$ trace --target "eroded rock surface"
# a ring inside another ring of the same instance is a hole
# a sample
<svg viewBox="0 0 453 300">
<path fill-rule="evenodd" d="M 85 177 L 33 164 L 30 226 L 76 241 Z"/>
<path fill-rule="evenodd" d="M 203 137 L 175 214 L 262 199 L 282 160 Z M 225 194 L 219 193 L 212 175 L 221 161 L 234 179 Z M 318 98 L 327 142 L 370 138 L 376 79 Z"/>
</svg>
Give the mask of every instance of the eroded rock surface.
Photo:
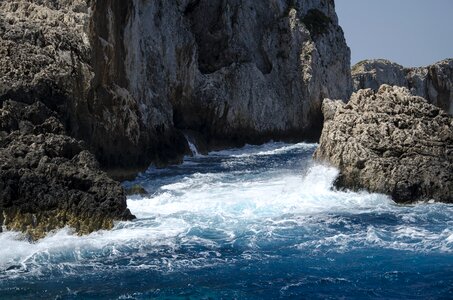
<svg viewBox="0 0 453 300">
<path fill-rule="evenodd" d="M 283 138 L 303 139 L 317 136 L 321 127 L 321 100 L 326 97 L 347 99 L 352 89 L 350 70 L 350 54 L 336 16 L 333 0 L 262 1 L 240 0 L 129 1 L 115 0 L 36 1 L 22 0 L 3 0 L 0 6 L 0 98 L 30 103 L 40 101 L 56 112 L 70 134 L 85 141 L 105 169 L 136 172 L 152 163 L 161 165 L 179 161 L 189 151 L 182 132 L 189 130 L 199 132 L 211 149 Z"/>
<path fill-rule="evenodd" d="M 25 232 L 33 239 L 41 238 L 49 231 L 71 225 L 79 234 L 85 234 L 96 230 L 112 228 L 115 220 L 131 220 L 133 217 L 126 206 L 126 198 L 122 187 L 100 170 L 98 163 L 92 154 L 86 150 L 84 143 L 66 135 L 64 128 L 53 112 L 40 102 L 36 102 L 31 105 L 12 101 L 4 101 L 0 113 L 0 213 L 7 229 Z"/>
<path fill-rule="evenodd" d="M 363 89 L 370 88 L 377 91 L 382 84 L 394 85 L 406 87 L 415 95 L 420 96 L 426 99 L 431 103 L 443 109 L 451 115 L 453 115 L 453 59 L 447 59 L 427 67 L 413 68 L 407 68 L 387 60 L 369 60 L 360 62 L 352 67 L 352 73 L 354 88 L 354 92 Z"/>
<path fill-rule="evenodd" d="M 323 104 L 324 115 L 326 119 L 319 147 L 314 155 L 317 160 L 325 161 L 339 168 L 341 173 L 336 185 L 356 189 L 365 189 L 375 192 L 389 194 L 398 202 L 428 201 L 433 200 L 453 203 L 453 118 L 437 107 L 430 104 L 424 99 L 413 95 L 405 88 L 382 85 L 378 92 L 368 89 L 359 91 L 353 94 L 349 103 L 326 99 Z"/>
<path fill-rule="evenodd" d="M 130 90 L 134 98 L 140 101 L 141 114 L 147 124 L 156 123 L 157 117 L 164 128 L 174 128 L 199 132 L 205 139 L 210 149 L 250 142 L 263 142 L 272 138 L 293 138 L 300 139 L 314 135 L 313 128 L 321 128 L 321 100 L 327 95 L 337 98 L 347 98 L 351 90 L 351 81 L 348 68 L 350 55 L 335 13 L 333 1 L 301 1 L 199 0 L 195 1 L 133 1 L 134 8 L 125 31 L 126 57 L 126 71 L 130 80 Z"/>
</svg>

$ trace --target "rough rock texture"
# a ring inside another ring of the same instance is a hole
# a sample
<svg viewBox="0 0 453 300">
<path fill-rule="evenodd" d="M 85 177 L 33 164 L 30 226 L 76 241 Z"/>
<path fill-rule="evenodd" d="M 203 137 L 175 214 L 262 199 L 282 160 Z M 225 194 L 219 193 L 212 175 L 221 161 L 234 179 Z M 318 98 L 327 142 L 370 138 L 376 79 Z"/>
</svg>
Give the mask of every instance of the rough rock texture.
<svg viewBox="0 0 453 300">
<path fill-rule="evenodd" d="M 350 102 L 346 104 L 340 101 L 324 100 L 323 111 L 326 120 L 319 147 L 315 154 L 315 158 L 332 164 L 340 169 L 341 173 L 337 185 L 355 189 L 365 188 L 373 192 L 389 194 L 398 202 L 412 202 L 420 200 L 433 200 L 453 203 L 453 118 L 437 107 L 430 104 L 424 99 L 413 95 L 405 88 L 382 85 L 378 92 L 374 92 L 370 89 L 361 90 L 352 95 Z"/>
<path fill-rule="evenodd" d="M 431 103 L 443 109 L 451 115 L 453 115 L 453 59 L 446 59 L 430 66 L 417 68 L 405 68 L 402 66 L 391 62 L 387 60 L 369 60 L 361 62 L 352 67 L 352 73 L 354 88 L 354 92 L 363 89 L 370 88 L 377 91 L 382 84 L 396 85 L 406 87 L 415 95 L 420 96 L 426 99 Z"/>
<path fill-rule="evenodd" d="M 172 159 L 176 160 L 184 150 L 173 145 L 180 145 L 184 138 L 169 131 L 163 138 L 159 128 L 148 129 L 140 120 L 138 102 L 127 91 L 128 83 L 124 69 L 125 51 L 122 38 L 132 1 L 88 1 L 83 0 L 67 1 L 21 1 L 5 0 L 0 2 L 0 102 L 9 99 L 30 104 L 39 100 L 57 113 L 58 117 L 72 136 L 85 140 L 105 169 L 127 167 L 134 171 L 148 163 L 153 159 L 166 162 Z M 163 157 L 157 157 L 160 152 Z"/>
<path fill-rule="evenodd" d="M 3 106 L 0 110 L 0 214 L 7 229 L 24 231 L 33 239 L 41 238 L 49 231 L 69 225 L 82 234 L 101 229 L 111 229 L 115 220 L 129 220 L 133 218 L 126 206 L 126 200 L 124 192 L 120 185 L 108 177 L 104 172 L 100 171 L 98 163 L 92 154 L 85 150 L 84 143 L 66 135 L 64 128 L 50 109 L 40 102 L 35 102 L 31 105 L 8 100 L 3 102 Z"/>
<path fill-rule="evenodd" d="M 202 0 L 189 1 L 179 6 L 165 2 L 163 11 L 149 2 L 135 1 L 136 18 L 131 18 L 132 33 L 144 32 L 153 35 L 153 43 L 149 43 L 149 47 L 142 50 L 147 58 L 164 62 L 163 67 L 152 72 L 143 69 L 142 74 L 151 74 L 141 78 L 149 82 L 160 82 L 162 78 L 154 79 L 155 74 L 169 73 L 163 80 L 167 82 L 165 91 L 151 87 L 152 91 L 170 102 L 173 125 L 179 129 L 197 131 L 205 137 L 209 148 L 219 148 L 226 144 L 237 145 L 246 142 L 262 142 L 269 139 L 290 138 L 300 139 L 318 135 L 322 125 L 321 102 L 326 95 L 333 95 L 337 98 L 347 98 L 351 89 L 351 84 L 348 67 L 350 54 L 335 14 L 333 1 L 265 1 L 237 0 L 223 1 Z M 149 14 L 163 12 L 162 22 L 143 22 L 154 19 Z M 144 43 L 145 34 L 140 34 L 139 45 Z M 177 28 L 168 32 L 159 28 Z M 150 63 L 141 66 L 154 66 Z M 135 68 L 130 73 L 137 73 Z"/>
<path fill-rule="evenodd" d="M 186 0 L 170 1 L 74 0 L 70 1 L 34 0 L 2 0 L 0 6 L 0 101 L 7 99 L 29 103 L 40 101 L 56 112 L 70 134 L 85 141 L 105 169 L 119 169 L 123 174 L 129 168 L 133 173 L 153 163 L 160 165 L 178 161 L 190 151 L 182 133 L 186 129 L 200 132 L 210 149 L 250 142 L 262 142 L 272 139 L 316 137 L 322 125 L 321 100 L 326 97 L 347 99 L 352 89 L 350 70 L 350 54 L 336 16 L 333 0 L 262 1 L 242 0 Z"/>
</svg>

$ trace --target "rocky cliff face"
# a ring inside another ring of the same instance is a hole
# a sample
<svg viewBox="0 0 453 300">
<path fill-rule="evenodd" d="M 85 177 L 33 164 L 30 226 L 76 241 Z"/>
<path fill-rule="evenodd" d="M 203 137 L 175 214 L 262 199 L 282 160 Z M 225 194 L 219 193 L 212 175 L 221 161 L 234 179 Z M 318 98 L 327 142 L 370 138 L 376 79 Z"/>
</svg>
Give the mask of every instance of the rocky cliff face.
<svg viewBox="0 0 453 300">
<path fill-rule="evenodd" d="M 201 0 L 197 1 L 133 1 L 132 8 L 124 34 L 126 53 L 126 73 L 129 80 L 129 91 L 138 104 L 142 122 L 151 128 L 156 127 L 165 132 L 172 130 L 195 131 L 202 135 L 211 149 L 248 142 L 262 142 L 271 138 L 303 138 L 313 134 L 313 128 L 321 127 L 320 100 L 328 94 L 342 99 L 348 96 L 351 84 L 347 68 L 350 55 L 335 14 L 333 1 L 286 1 Z"/>
<path fill-rule="evenodd" d="M 85 140 L 104 168 L 136 171 L 152 163 L 163 164 L 178 161 L 188 149 L 182 133 L 186 130 L 197 131 L 211 148 L 284 138 L 302 139 L 315 135 L 321 126 L 321 100 L 326 97 L 346 99 L 350 93 L 349 52 L 335 13 L 333 0 L 264 1 L 230 0 L 133 1 L 107 0 L 44 1 L 7 0 L 0 2 L 0 48 L 2 52 L 0 67 L 0 98 L 31 103 L 38 100 L 57 112 L 71 136 Z"/>
<path fill-rule="evenodd" d="M 191 134 L 209 150 L 246 143 L 259 143 L 271 139 L 300 139 L 316 137 L 322 125 L 321 100 L 326 97 L 346 99 L 352 90 L 350 70 L 350 54 L 336 16 L 333 0 L 256 1 L 248 0 L 60 0 L 2 0 L 0 4 L 0 104 L 3 108 L 0 153 L 5 160 L 4 169 L 0 169 L 0 192 L 7 201 L 1 204 L 0 210 L 8 211 L 5 222 L 15 228 L 30 226 L 40 232 L 68 224 L 79 217 L 88 220 L 98 215 L 107 215 L 106 224 L 115 219 L 128 219 L 123 191 L 100 171 L 93 157 L 88 159 L 87 150 L 94 154 L 101 167 L 114 175 L 127 176 L 144 169 L 151 163 L 162 165 L 180 161 L 189 150 L 184 134 Z M 29 119 L 23 111 L 33 110 L 36 105 L 46 111 L 45 118 Z M 30 207 L 23 204 L 37 197 L 47 197 L 48 201 L 39 201 Z M 66 212 L 56 220 L 50 217 L 56 210 Z M 47 183 L 55 175 L 55 190 Z M 90 229 L 109 227 L 100 223 Z M 57 205 L 54 201 L 62 198 L 66 200 Z M 82 212 L 85 204 L 91 213 Z M 90 160 L 86 170 L 80 167 Z"/>
<path fill-rule="evenodd" d="M 9 229 L 23 231 L 33 239 L 40 238 L 50 231 L 70 225 L 80 233 L 88 233 L 95 230 L 112 228 L 114 220 L 129 220 L 134 218 L 126 207 L 126 199 L 121 186 L 101 171 L 96 160 L 85 143 L 70 136 L 82 136 L 80 115 L 89 110 L 93 99 L 89 97 L 94 76 L 92 61 L 92 46 L 89 35 L 90 14 L 86 1 L 5 1 L 0 2 L 0 217 L 2 225 Z"/>
<path fill-rule="evenodd" d="M 31 104 L 39 101 L 55 112 L 69 134 L 74 137 L 85 141 L 105 169 L 122 168 L 136 172 L 138 167 L 142 168 L 152 160 L 166 162 L 176 159 L 184 152 L 184 138 L 173 129 L 162 134 L 163 129 L 156 124 L 152 126 L 144 123 L 140 110 L 140 105 L 145 105 L 131 95 L 125 66 L 126 60 L 126 51 L 124 41 L 124 33 L 132 7 L 131 1 L 87 1 L 83 0 L 67 1 L 13 1 L 7 0 L 0 2 L 0 102 L 11 100 Z"/>
<path fill-rule="evenodd" d="M 406 87 L 415 95 L 420 96 L 426 99 L 431 103 L 443 109 L 451 115 L 453 115 L 453 59 L 448 59 L 427 67 L 415 68 L 405 68 L 402 66 L 391 62 L 387 60 L 373 60 L 363 61 L 352 67 L 352 72 L 354 91 L 362 89 L 370 88 L 377 91 L 382 84 L 396 85 Z"/>
<path fill-rule="evenodd" d="M 341 174 L 337 182 L 337 186 L 359 189 L 365 188 L 373 192 L 389 194 L 398 202 L 413 202 L 421 200 L 426 201 L 433 199 L 437 201 L 453 202 L 453 118 L 437 107 L 430 104 L 424 99 L 413 95 L 405 88 L 382 85 L 377 93 L 370 89 L 357 91 L 347 105 L 340 101 L 325 100 L 323 106 L 324 115 L 326 120 L 319 147 L 314 155 L 316 159 L 332 164 L 340 169 Z"/>
</svg>

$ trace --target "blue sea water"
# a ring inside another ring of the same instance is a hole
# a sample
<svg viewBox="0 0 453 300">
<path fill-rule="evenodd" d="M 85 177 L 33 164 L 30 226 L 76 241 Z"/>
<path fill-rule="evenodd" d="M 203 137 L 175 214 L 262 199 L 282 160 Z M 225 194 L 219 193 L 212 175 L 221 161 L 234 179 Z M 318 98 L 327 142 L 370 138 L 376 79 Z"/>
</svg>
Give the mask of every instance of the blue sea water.
<svg viewBox="0 0 453 300">
<path fill-rule="evenodd" d="M 453 205 L 435 204 L 398 205 L 384 195 L 333 190 L 332 185 L 338 173 L 335 169 L 314 163 L 311 158 L 317 145 L 272 143 L 188 158 L 183 165 L 158 170 L 153 168 L 125 186 L 140 183 L 151 193 L 145 197 L 135 196 L 128 199 L 128 207 L 139 218 L 135 221 L 118 223 L 114 230 L 94 233 L 83 237 L 74 236 L 70 229 L 61 230 L 36 243 L 31 244 L 23 240 L 20 234 L 9 232 L 0 234 L 0 299 L 285 299 L 453 299 Z"/>
</svg>

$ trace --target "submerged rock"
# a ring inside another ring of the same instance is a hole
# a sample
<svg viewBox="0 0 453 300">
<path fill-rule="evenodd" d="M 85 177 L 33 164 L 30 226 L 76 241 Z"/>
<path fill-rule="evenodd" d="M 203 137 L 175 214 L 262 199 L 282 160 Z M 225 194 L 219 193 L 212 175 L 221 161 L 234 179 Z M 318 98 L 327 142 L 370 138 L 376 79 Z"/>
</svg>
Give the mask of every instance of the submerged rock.
<svg viewBox="0 0 453 300">
<path fill-rule="evenodd" d="M 370 89 L 361 90 L 352 95 L 350 102 L 346 104 L 340 101 L 325 100 L 323 104 L 325 123 L 319 146 L 314 157 L 320 161 L 325 161 L 339 168 L 341 172 L 337 186 L 358 189 L 364 188 L 374 192 L 389 194 L 398 202 L 402 203 L 432 200 L 453 203 L 453 118 L 437 107 L 430 104 L 423 98 L 412 95 L 407 88 L 384 85 L 376 92 Z"/>
<path fill-rule="evenodd" d="M 111 179 L 99 169 L 99 165 L 93 155 L 87 151 L 84 143 L 66 135 L 63 126 L 49 109 L 39 101 L 29 105 L 12 101 L 4 101 L 3 106 L 0 110 L 0 208 L 1 222 L 7 229 L 22 231 L 34 239 L 40 238 L 50 231 L 68 226 L 72 227 L 80 234 L 86 234 L 96 230 L 112 228 L 115 220 L 130 220 L 134 218 L 126 206 L 126 198 L 123 190 L 119 184 Z"/>
<path fill-rule="evenodd" d="M 382 84 L 394 85 L 406 87 L 415 95 L 420 96 L 426 99 L 431 103 L 443 109 L 451 115 L 453 115 L 453 59 L 447 59 L 439 62 L 427 67 L 413 68 L 407 68 L 387 60 L 377 59 L 379 60 L 368 60 L 360 62 L 352 67 L 352 72 L 354 91 L 370 88 L 377 91 Z"/>
<path fill-rule="evenodd" d="M 143 196 L 148 194 L 148 193 L 145 188 L 138 184 L 136 184 L 126 189 L 126 194 L 129 195 L 139 195 Z"/>
</svg>

